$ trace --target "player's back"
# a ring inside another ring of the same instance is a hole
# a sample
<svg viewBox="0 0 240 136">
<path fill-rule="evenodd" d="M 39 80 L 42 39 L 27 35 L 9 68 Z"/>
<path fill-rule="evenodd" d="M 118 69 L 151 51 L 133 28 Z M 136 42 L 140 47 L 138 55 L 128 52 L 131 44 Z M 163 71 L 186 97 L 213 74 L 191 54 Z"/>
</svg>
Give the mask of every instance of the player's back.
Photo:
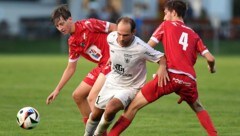
<svg viewBox="0 0 240 136">
<path fill-rule="evenodd" d="M 197 59 L 197 54 L 202 51 L 206 49 L 206 47 L 202 44 L 201 40 L 197 34 L 190 28 L 186 26 L 183 22 L 179 21 L 165 21 L 163 24 L 164 33 L 162 39 L 163 44 L 165 53 L 167 58 L 167 64 L 169 69 L 171 69 L 189 74 L 195 78 L 196 78 L 196 75 L 193 67 Z"/>
</svg>

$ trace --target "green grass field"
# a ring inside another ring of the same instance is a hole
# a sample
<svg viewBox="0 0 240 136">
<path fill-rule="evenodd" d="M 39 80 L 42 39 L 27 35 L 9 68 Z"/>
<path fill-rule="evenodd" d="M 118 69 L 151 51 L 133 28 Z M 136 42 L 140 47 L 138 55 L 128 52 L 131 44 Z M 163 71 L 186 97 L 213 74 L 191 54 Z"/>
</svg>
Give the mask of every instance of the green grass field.
<svg viewBox="0 0 240 136">
<path fill-rule="evenodd" d="M 60 94 L 54 103 L 46 106 L 45 101 L 50 92 L 55 88 L 67 63 L 67 55 L 0 55 L 0 77 L 1 81 L 0 86 L 0 136 L 72 136 L 83 135 L 84 131 L 84 127 L 82 123 L 80 114 L 76 106 L 71 97 L 72 93 L 75 88 L 85 75 L 90 68 L 95 65 L 82 60 L 79 61 L 77 72 Z M 204 59 L 199 59 L 196 65 L 196 69 L 198 74 L 198 87 L 201 101 L 210 114 L 218 131 L 220 136 L 236 136 L 240 135 L 240 98 L 240 91 L 239 87 L 240 81 L 240 56 L 216 56 L 217 68 L 217 74 L 210 74 L 207 69 Z M 146 107 L 140 111 L 130 127 L 122 134 L 125 136 L 192 136 L 206 136 L 204 130 L 200 125 L 195 115 L 187 105 L 187 103 L 177 104 L 178 96 L 172 94 L 162 98 Z M 16 115 L 19 109 L 26 106 L 33 106 L 38 110 L 41 116 L 40 122 L 36 128 L 32 130 L 24 130 L 19 127 L 16 122 Z M 148 67 L 149 79 L 157 68 L 157 64 L 148 63 Z"/>
</svg>

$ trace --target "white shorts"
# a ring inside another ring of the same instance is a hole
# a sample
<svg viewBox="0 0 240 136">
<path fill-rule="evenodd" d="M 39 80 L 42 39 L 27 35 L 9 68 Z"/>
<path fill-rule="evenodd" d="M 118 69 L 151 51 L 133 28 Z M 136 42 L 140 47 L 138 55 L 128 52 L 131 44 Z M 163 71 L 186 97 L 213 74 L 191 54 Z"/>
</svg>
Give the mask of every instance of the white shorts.
<svg viewBox="0 0 240 136">
<path fill-rule="evenodd" d="M 130 88 L 122 87 L 115 86 L 110 83 L 105 82 L 105 83 L 102 88 L 98 95 L 98 97 L 96 99 L 95 106 L 100 109 L 105 109 L 107 104 L 112 98 L 116 98 L 120 100 L 124 106 L 124 110 L 126 108 L 135 97 L 137 93 L 140 90 Z"/>
</svg>

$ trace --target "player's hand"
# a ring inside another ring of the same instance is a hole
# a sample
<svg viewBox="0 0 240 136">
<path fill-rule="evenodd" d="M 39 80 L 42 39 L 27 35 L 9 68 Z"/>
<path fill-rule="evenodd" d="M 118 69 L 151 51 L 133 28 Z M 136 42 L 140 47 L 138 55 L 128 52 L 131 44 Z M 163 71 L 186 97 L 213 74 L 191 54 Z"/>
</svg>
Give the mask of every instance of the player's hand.
<svg viewBox="0 0 240 136">
<path fill-rule="evenodd" d="M 46 104 L 48 104 L 52 103 L 53 99 L 54 101 L 57 96 L 59 92 L 60 91 L 56 91 L 56 90 L 52 92 L 48 97 L 46 101 Z"/>
<path fill-rule="evenodd" d="M 216 71 L 215 65 L 214 67 L 210 67 L 208 64 L 208 68 L 210 72 L 211 73 L 215 73 Z"/>
<path fill-rule="evenodd" d="M 106 64 L 106 66 L 111 66 L 111 60 L 109 58 Z"/>
<path fill-rule="evenodd" d="M 170 81 L 170 78 L 169 78 L 167 70 L 165 66 L 160 66 L 157 72 L 158 78 L 158 86 L 163 87 L 163 85 L 167 85 L 167 82 Z"/>
</svg>

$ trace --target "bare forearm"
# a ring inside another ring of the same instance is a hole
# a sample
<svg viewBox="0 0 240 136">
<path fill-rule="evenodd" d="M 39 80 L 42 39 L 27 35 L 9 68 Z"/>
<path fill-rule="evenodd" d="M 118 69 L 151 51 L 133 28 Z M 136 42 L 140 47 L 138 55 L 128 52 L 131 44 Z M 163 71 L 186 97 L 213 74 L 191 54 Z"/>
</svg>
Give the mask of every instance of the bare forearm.
<svg viewBox="0 0 240 136">
<path fill-rule="evenodd" d="M 54 89 L 60 91 L 65 85 L 69 80 L 75 72 L 75 70 L 70 70 L 66 69 L 63 74 L 56 88 Z"/>
<path fill-rule="evenodd" d="M 167 61 L 165 55 L 161 57 L 159 62 L 158 62 L 160 66 L 161 67 L 165 67 L 166 69 L 167 65 L 166 66 Z"/>
<path fill-rule="evenodd" d="M 209 70 L 211 73 L 215 73 L 216 72 L 215 65 L 215 59 L 213 55 L 209 52 L 205 54 L 204 55 L 205 59 L 206 58 L 208 65 Z"/>
</svg>

